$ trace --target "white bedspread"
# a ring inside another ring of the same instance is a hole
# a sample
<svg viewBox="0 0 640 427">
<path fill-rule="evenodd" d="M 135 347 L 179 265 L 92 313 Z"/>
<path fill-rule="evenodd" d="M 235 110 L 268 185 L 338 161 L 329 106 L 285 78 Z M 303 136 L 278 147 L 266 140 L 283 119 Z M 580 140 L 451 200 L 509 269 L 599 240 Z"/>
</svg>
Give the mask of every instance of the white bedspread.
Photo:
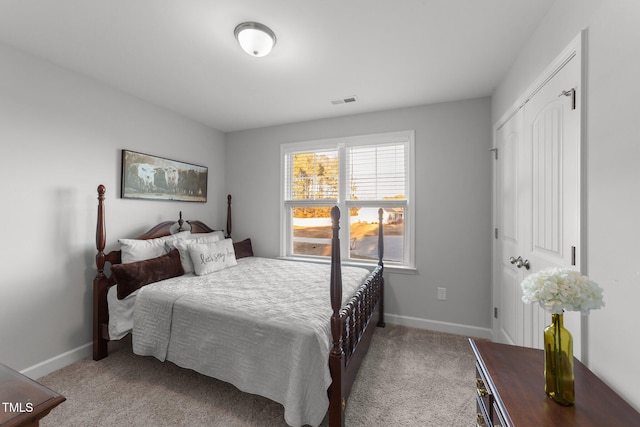
<svg viewBox="0 0 640 427">
<path fill-rule="evenodd" d="M 285 420 L 290 426 L 319 425 L 328 409 L 327 390 L 331 382 L 328 359 L 331 346 L 330 317 L 332 312 L 329 292 L 330 267 L 326 265 L 253 257 L 238 259 L 238 265 L 204 276 L 185 275 L 146 286 L 138 291 L 134 313 L 133 349 L 136 354 L 153 356 L 231 383 L 243 391 L 261 395 L 282 404 L 285 409 Z M 363 268 L 343 267 L 343 302 L 348 301 L 370 272 Z"/>
</svg>

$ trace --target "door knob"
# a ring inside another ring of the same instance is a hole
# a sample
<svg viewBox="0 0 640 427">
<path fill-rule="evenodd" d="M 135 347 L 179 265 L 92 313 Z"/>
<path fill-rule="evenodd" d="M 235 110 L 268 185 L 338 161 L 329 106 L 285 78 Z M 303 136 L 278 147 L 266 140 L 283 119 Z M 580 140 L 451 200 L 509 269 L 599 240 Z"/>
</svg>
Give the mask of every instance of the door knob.
<svg viewBox="0 0 640 427">
<path fill-rule="evenodd" d="M 526 270 L 530 270 L 530 264 L 529 260 L 523 260 L 521 256 L 516 257 L 515 259 L 513 256 L 509 258 L 509 262 L 512 264 L 516 265 L 517 268 L 521 268 L 524 266 Z"/>
</svg>

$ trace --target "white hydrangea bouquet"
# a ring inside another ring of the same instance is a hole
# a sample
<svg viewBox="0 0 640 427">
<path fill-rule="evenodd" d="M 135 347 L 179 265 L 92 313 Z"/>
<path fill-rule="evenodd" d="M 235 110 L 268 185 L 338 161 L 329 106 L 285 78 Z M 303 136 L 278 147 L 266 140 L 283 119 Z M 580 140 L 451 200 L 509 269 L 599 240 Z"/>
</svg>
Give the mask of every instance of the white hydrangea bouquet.
<svg viewBox="0 0 640 427">
<path fill-rule="evenodd" d="M 549 268 L 530 275 L 522 281 L 521 286 L 523 292 L 522 301 L 526 303 L 538 302 L 542 308 L 553 314 L 560 314 L 564 311 L 579 311 L 586 316 L 591 310 L 598 309 L 604 306 L 602 290 L 598 284 L 576 271 L 562 268 Z"/>
</svg>

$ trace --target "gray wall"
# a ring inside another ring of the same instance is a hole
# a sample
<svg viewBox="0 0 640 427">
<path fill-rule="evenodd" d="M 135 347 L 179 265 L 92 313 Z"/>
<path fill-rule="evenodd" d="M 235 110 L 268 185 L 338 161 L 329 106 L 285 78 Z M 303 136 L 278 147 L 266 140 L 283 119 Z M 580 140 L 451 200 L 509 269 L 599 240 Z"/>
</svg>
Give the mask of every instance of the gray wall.
<svg viewBox="0 0 640 427">
<path fill-rule="evenodd" d="M 98 184 L 106 184 L 107 232 L 111 242 L 135 232 L 142 232 L 159 221 L 177 219 L 179 210 L 183 210 L 186 218 L 198 218 L 223 226 L 224 199 L 224 134 L 143 102 L 49 63 L 0 45 L 0 136 L 3 163 L 0 172 L 2 195 L 0 222 L 3 227 L 4 242 L 0 250 L 0 362 L 19 370 L 37 365 L 29 374 L 36 377 L 90 352 L 92 316 L 91 281 L 95 273 L 95 228 Z M 120 153 L 123 148 L 209 166 L 209 202 L 205 204 L 120 199 Z"/>
<path fill-rule="evenodd" d="M 497 120 L 509 106 L 582 29 L 587 29 L 587 99 L 584 180 L 586 186 L 584 211 L 586 215 L 586 267 L 583 272 L 603 287 L 606 307 L 591 313 L 588 319 L 588 366 L 640 411 L 640 364 L 640 342 L 637 338 L 640 316 L 636 305 L 640 298 L 639 238 L 640 200 L 637 189 L 640 178 L 640 82 L 640 3 L 636 0 L 558 0 L 523 50 L 519 58 L 497 89 L 493 98 L 493 120 Z"/>
<path fill-rule="evenodd" d="M 416 133 L 415 161 L 416 171 L 416 260 L 417 270 L 415 274 L 387 273 L 386 308 L 387 318 L 390 322 L 487 337 L 491 323 L 491 177 L 492 157 L 488 150 L 491 146 L 490 99 L 477 99 L 264 128 L 226 134 L 226 188 L 233 196 L 234 238 L 252 237 L 255 252 L 262 256 L 279 256 L 280 144 L 292 142 L 414 129 Z M 447 301 L 436 301 L 437 287 L 447 287 Z"/>
</svg>

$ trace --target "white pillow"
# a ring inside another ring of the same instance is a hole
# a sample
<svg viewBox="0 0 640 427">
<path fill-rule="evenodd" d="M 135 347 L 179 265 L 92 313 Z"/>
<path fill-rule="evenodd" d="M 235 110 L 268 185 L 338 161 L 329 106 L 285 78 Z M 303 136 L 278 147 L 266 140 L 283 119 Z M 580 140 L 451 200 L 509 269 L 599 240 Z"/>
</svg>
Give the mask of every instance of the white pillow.
<svg viewBox="0 0 640 427">
<path fill-rule="evenodd" d="M 184 239 L 178 239 L 173 242 L 173 246 L 178 249 L 183 269 L 185 274 L 194 272 L 194 267 L 187 247 L 192 244 L 211 243 L 224 239 L 223 233 L 220 231 L 210 233 L 196 233 L 191 235 Z"/>
<path fill-rule="evenodd" d="M 217 241 L 225 239 L 224 232 L 219 230 L 207 233 L 192 233 L 185 239 L 192 240 L 198 240 L 199 243 L 205 243 Z"/>
<path fill-rule="evenodd" d="M 211 243 L 193 244 L 188 245 L 188 249 L 194 268 L 195 275 L 205 275 L 230 267 L 237 265 L 232 239 L 225 239 L 220 241 Z"/>
<path fill-rule="evenodd" d="M 165 236 L 158 238 L 145 240 L 129 239 L 121 239 L 119 240 L 121 248 L 121 263 L 127 263 L 141 261 L 157 257 L 168 253 L 165 243 L 172 243 L 177 239 L 186 237 L 191 233 L 188 231 L 183 231 L 169 236 Z"/>
</svg>

